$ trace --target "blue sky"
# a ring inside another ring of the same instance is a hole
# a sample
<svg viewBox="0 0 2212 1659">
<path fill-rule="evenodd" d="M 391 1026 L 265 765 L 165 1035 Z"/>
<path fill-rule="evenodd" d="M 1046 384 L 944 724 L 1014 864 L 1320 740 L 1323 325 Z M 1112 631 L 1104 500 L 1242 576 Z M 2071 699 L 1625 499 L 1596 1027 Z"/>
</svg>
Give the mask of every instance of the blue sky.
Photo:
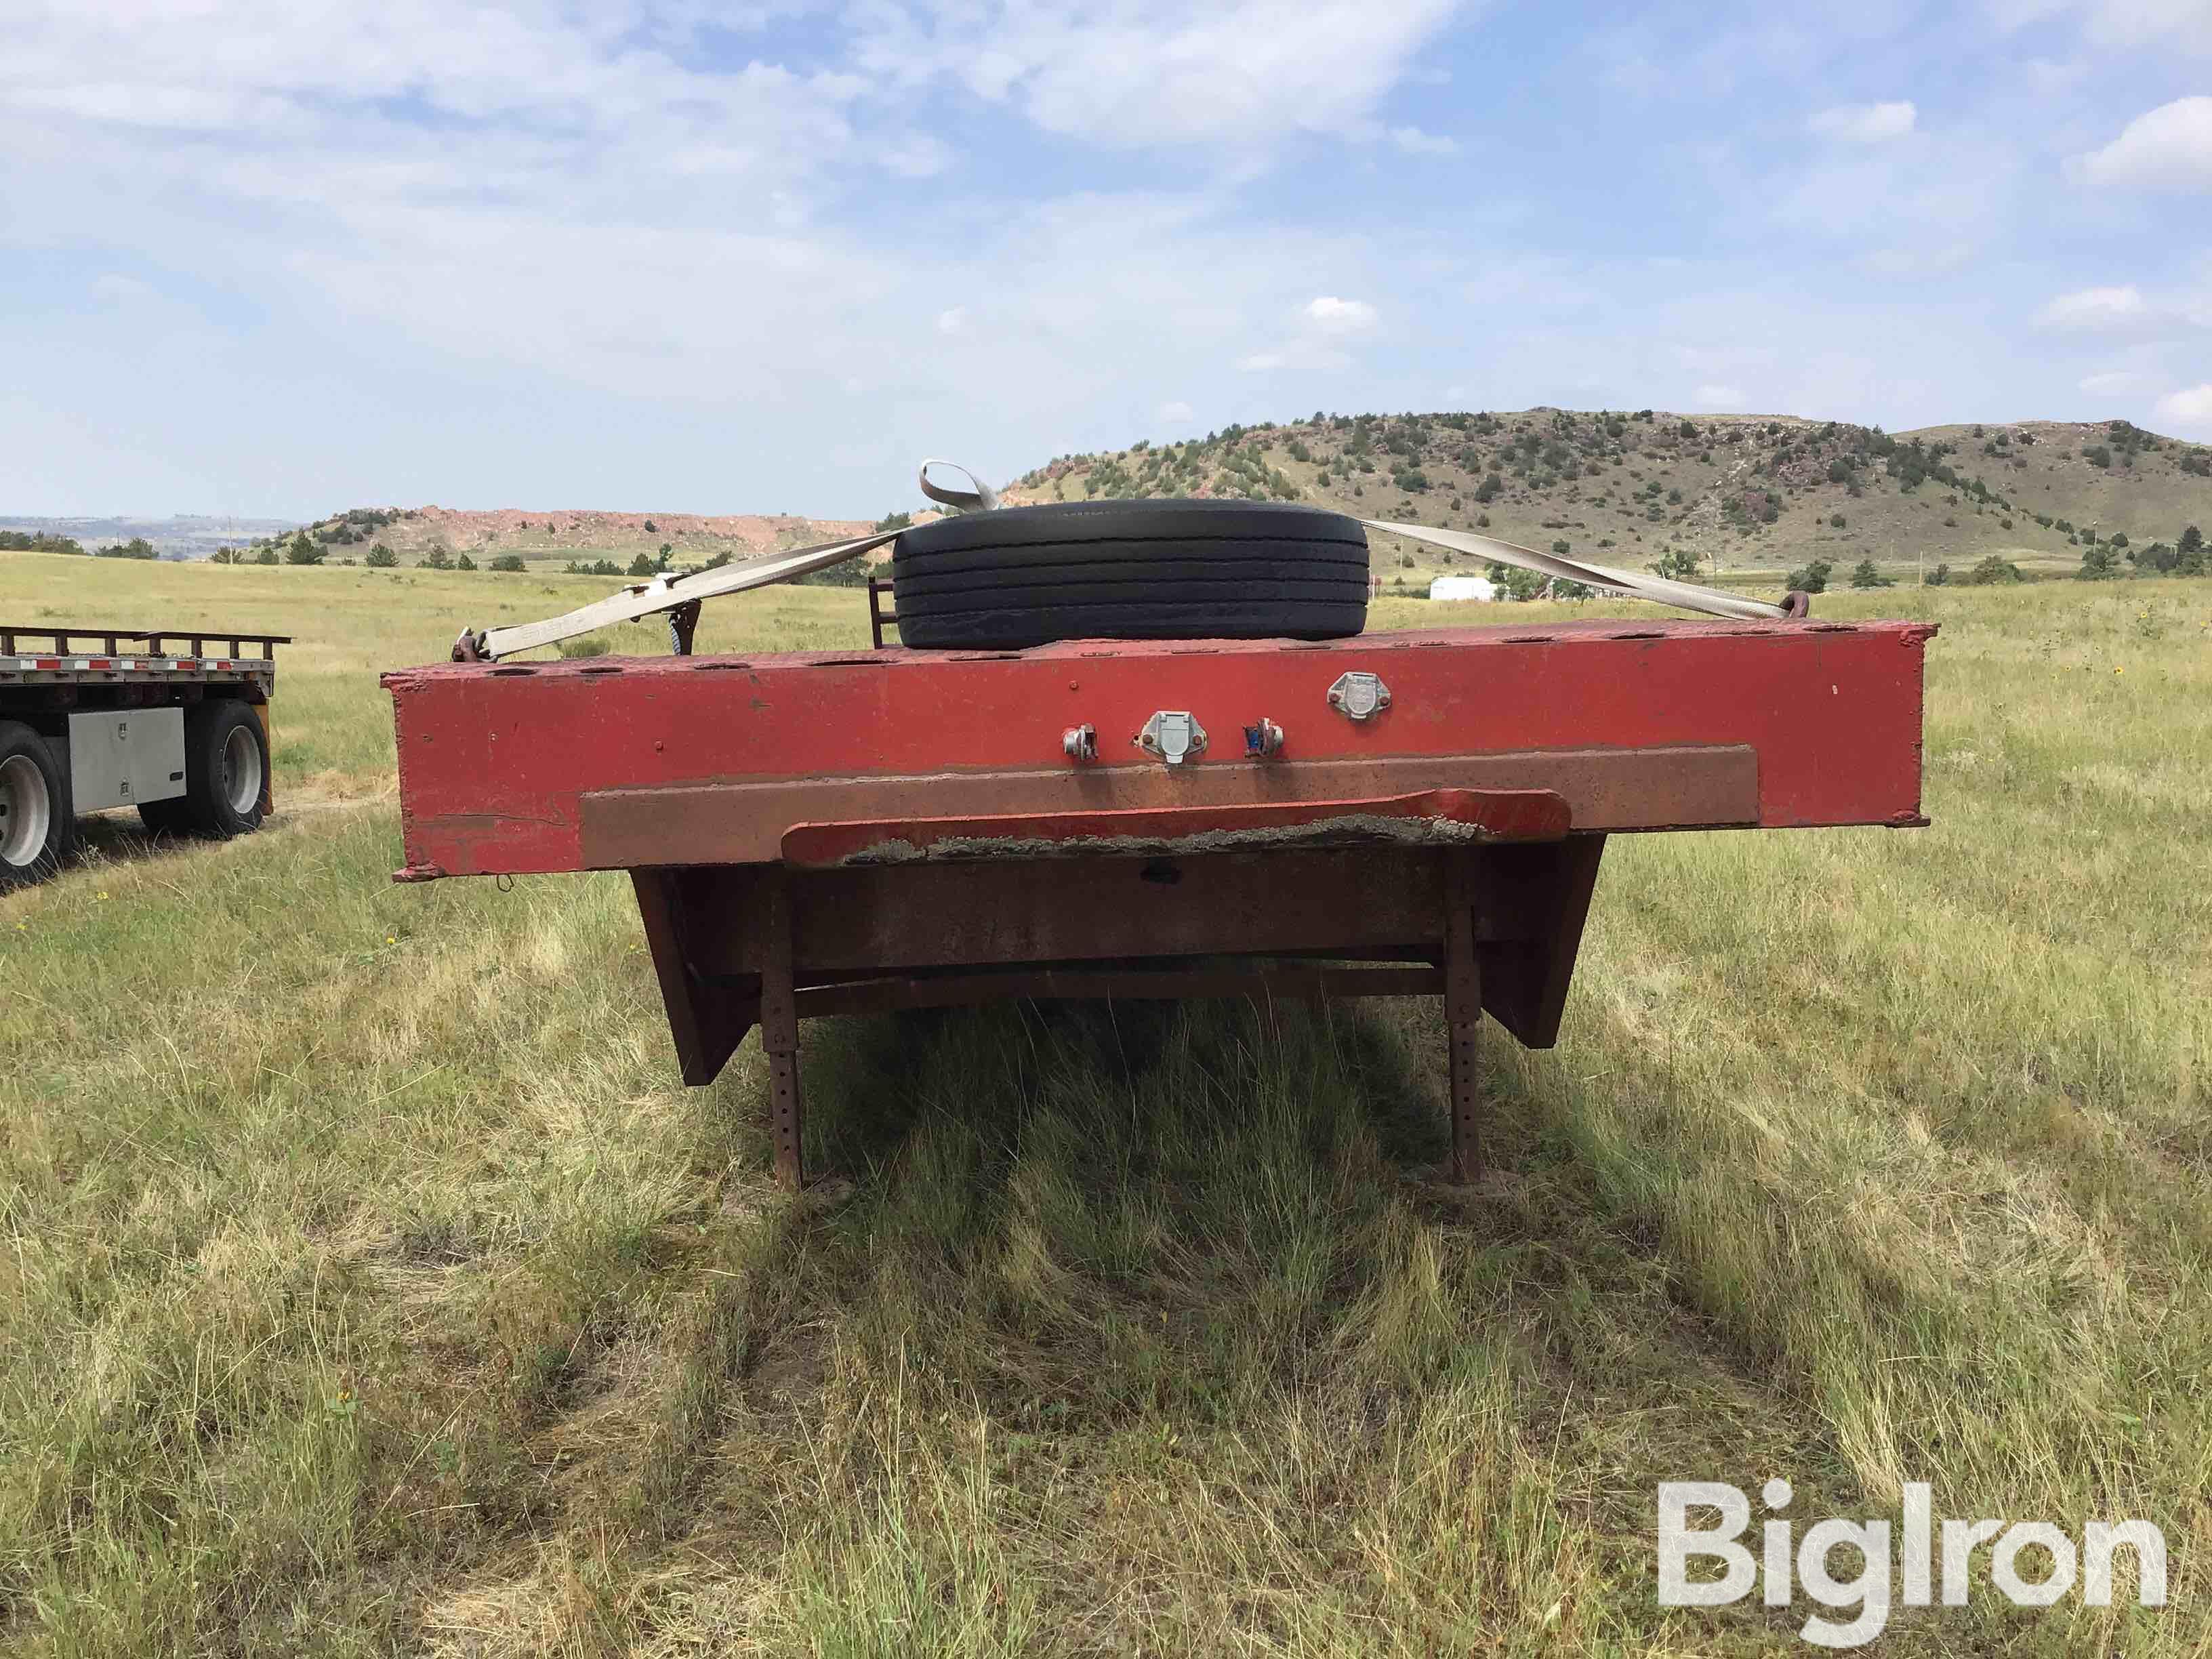
<svg viewBox="0 0 2212 1659">
<path fill-rule="evenodd" d="M 359 502 L 868 514 L 914 502 L 913 464 L 944 453 L 1001 479 L 1059 453 L 1326 410 L 1594 405 L 1788 412 L 1885 423 L 2114 416 L 2212 441 L 2212 0 L 1972 0 L 1959 4 L 1453 5 L 1445 0 L 890 0 L 476 4 L 465 0 L 15 0 L 0 13 L 0 511 L 318 514 Z"/>
</svg>

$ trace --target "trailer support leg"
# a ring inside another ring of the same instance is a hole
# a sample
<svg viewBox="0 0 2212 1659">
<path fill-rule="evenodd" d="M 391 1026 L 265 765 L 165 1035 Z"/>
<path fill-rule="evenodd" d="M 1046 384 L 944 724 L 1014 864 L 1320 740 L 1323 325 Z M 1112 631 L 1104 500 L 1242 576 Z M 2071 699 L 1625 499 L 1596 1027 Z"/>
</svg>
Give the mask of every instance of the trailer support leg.
<svg viewBox="0 0 2212 1659">
<path fill-rule="evenodd" d="M 760 1007 L 763 1044 L 769 1059 L 770 1075 L 769 1113 L 776 1181 L 787 1191 L 798 1192 L 805 1184 L 801 1139 L 802 1105 L 799 1067 L 798 1018 L 796 1010 L 792 912 L 786 884 L 779 876 L 766 883 L 767 921 Z"/>
<path fill-rule="evenodd" d="M 1452 1177 L 1459 1184 L 1471 1183 L 1482 1173 L 1483 1159 L 1479 1118 L 1479 1086 L 1476 1065 L 1482 1007 L 1481 980 L 1474 947 L 1474 872 L 1470 854 L 1447 854 L 1445 877 L 1445 1008 L 1448 1032 L 1452 1146 Z"/>
</svg>

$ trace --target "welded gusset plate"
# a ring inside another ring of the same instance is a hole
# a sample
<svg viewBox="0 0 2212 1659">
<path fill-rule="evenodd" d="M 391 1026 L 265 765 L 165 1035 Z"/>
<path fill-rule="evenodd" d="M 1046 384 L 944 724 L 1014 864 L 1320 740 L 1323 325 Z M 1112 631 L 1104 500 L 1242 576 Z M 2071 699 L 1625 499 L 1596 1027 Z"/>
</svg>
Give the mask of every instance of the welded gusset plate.
<svg viewBox="0 0 2212 1659">
<path fill-rule="evenodd" d="M 1382 842 L 1402 845 L 1468 845 L 1489 842 L 1558 840 L 1570 830 L 1569 803 L 1553 791 L 1439 789 L 1381 799 L 1256 803 L 1199 807 L 798 824 L 781 837 L 783 862 L 801 868 L 942 860 L 1189 854 Z"/>
</svg>

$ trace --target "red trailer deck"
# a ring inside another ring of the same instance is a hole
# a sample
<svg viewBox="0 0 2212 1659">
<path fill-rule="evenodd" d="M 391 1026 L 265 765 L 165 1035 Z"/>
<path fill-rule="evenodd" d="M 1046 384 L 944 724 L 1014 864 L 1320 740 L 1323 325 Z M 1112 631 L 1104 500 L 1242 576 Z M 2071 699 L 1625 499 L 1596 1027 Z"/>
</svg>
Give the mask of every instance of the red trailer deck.
<svg viewBox="0 0 2212 1659">
<path fill-rule="evenodd" d="M 1455 1164 L 1462 1178 L 1479 1165 L 1474 1039 L 1482 1010 L 1530 1047 L 1553 1042 L 1607 835 L 1621 831 L 1920 824 L 1923 623 L 1607 623 L 1371 634 L 1333 641 L 1072 641 L 1012 652 L 874 651 L 440 665 L 386 675 L 395 704 L 407 881 L 457 875 L 625 869 L 631 872 L 685 1081 L 708 1083 L 756 1023 L 770 1060 L 779 1177 L 802 1180 L 796 1022 L 802 1016 L 1025 996 L 1444 994 L 1450 1031 Z"/>
</svg>

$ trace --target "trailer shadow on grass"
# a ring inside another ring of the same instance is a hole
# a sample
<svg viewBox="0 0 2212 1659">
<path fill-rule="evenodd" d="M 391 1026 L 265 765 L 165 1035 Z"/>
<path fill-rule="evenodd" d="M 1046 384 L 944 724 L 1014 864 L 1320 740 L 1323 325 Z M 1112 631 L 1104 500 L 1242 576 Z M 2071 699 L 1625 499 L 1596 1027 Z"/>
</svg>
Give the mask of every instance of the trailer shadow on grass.
<svg viewBox="0 0 2212 1659">
<path fill-rule="evenodd" d="M 83 868 L 103 863 L 143 863 L 171 858 L 210 845 L 202 836 L 148 830 L 135 811 L 95 813 L 76 819 L 76 845 L 64 869 Z"/>
<path fill-rule="evenodd" d="M 1626 1235 L 1501 1047 L 1485 1079 L 1498 1091 L 1497 1174 L 1471 1193 L 1439 1182 L 1447 1147 L 1434 1010 L 1219 1003 L 1040 1004 L 817 1024 L 805 1031 L 811 1158 L 841 1197 L 774 1210 L 735 1257 L 684 1370 L 688 1415 L 640 1486 L 641 1509 L 677 1561 L 776 1559 L 779 1592 L 751 1613 L 764 1646 L 876 1652 L 889 1629 L 960 1650 L 1472 1651 L 1515 1631 L 1553 1649 L 1601 1636 L 1613 1598 L 1644 1595 L 1647 1475 L 1787 1464 L 1820 1487 L 1833 1455 L 1797 1401 L 1765 1388 L 1765 1366 L 1678 1302 L 1658 1239 Z M 749 1190 L 765 1179 L 766 1138 L 750 1127 L 734 1153 Z M 1749 1646 L 1774 1636 L 1773 1615 L 1753 1607 L 1729 1620 Z M 753 1106 L 754 1077 L 720 1103 Z"/>
</svg>

